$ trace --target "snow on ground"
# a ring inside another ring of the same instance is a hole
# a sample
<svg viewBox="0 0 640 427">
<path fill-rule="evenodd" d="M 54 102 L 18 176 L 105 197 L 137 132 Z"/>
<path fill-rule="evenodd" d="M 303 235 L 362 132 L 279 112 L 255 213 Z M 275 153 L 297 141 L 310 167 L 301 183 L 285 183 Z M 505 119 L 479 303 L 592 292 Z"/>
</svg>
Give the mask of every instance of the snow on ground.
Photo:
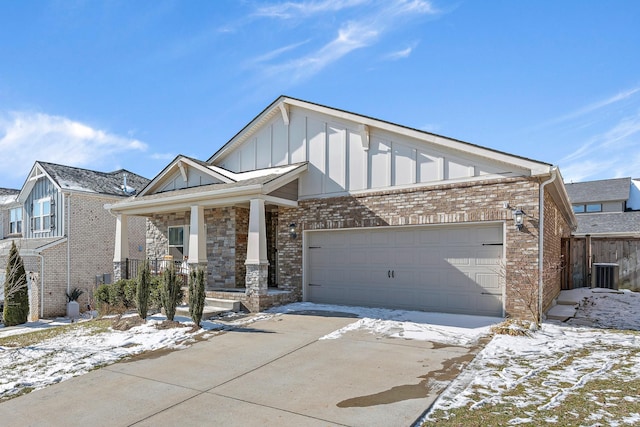
<svg viewBox="0 0 640 427">
<path fill-rule="evenodd" d="M 321 338 L 322 339 L 337 339 L 349 331 L 362 330 L 367 331 L 373 334 L 397 338 L 431 341 L 452 345 L 466 345 L 474 343 L 481 337 L 489 334 L 491 325 L 498 323 L 503 319 L 490 317 L 436 313 L 386 309 L 306 303 L 295 303 L 269 310 L 274 313 L 290 313 L 319 311 L 350 314 L 361 319 Z"/>
<path fill-rule="evenodd" d="M 447 411 L 456 408 L 467 407 L 473 410 L 482 406 L 509 402 L 515 406 L 539 413 L 558 407 L 570 396 L 576 393 L 590 381 L 598 379 L 623 379 L 627 381 L 640 381 L 640 334 L 627 332 L 640 330 L 640 294 L 627 291 L 616 293 L 603 290 L 578 289 L 571 291 L 582 302 L 575 318 L 565 323 L 555 322 L 545 322 L 540 330 L 530 337 L 520 336 L 496 335 L 474 360 L 442 394 L 432 407 L 427 419 L 438 410 L 445 411 L 437 416 L 446 417 Z M 640 414 L 632 413 L 623 420 L 612 419 L 605 406 L 590 415 L 595 426 L 604 421 L 608 425 L 640 423 Z M 609 401 L 622 400 L 636 404 L 640 402 L 639 395 L 622 396 L 615 390 L 607 390 Z M 510 424 L 531 423 L 532 419 L 520 419 L 515 417 Z M 517 393 L 516 387 L 524 387 L 526 393 Z"/>
<path fill-rule="evenodd" d="M 617 293 L 602 290 L 578 289 L 571 291 L 581 304 L 576 317 L 565 323 L 547 322 L 530 337 L 496 335 L 438 399 L 427 416 L 438 410 L 441 416 L 451 409 L 465 407 L 475 408 L 508 400 L 518 407 L 533 407 L 536 412 L 554 408 L 592 379 L 611 378 L 640 379 L 640 334 L 618 330 L 640 331 L 640 294 L 626 291 Z M 437 342 L 450 345 L 471 345 L 490 333 L 490 327 L 500 322 L 498 318 L 304 303 L 295 303 L 255 315 L 222 318 L 219 322 L 203 321 L 203 330 L 191 333 L 189 328 L 156 329 L 156 325 L 164 320 L 163 316 L 152 316 L 147 323 L 124 332 L 116 331 L 80 335 L 82 329 L 23 348 L 0 347 L 0 400 L 27 388 L 41 388 L 135 354 L 162 348 L 179 349 L 194 343 L 197 334 L 206 339 L 219 331 L 286 314 L 311 314 L 321 312 L 330 315 L 355 317 L 352 323 L 321 338 L 336 339 L 351 331 L 360 330 L 377 335 Z M 640 423 L 640 414 L 631 413 L 624 419 L 612 420 L 603 406 L 602 411 L 592 413 L 594 425 L 601 421 L 611 424 Z M 64 321 L 30 324 L 20 328 L 0 329 L 0 337 L 36 329 L 60 325 Z M 640 401 L 638 395 L 616 397 L 637 406 Z M 532 420 L 513 416 L 512 424 L 527 423 Z M 513 395 L 512 390 L 524 386 L 527 392 Z M 179 321 L 188 324 L 190 319 L 175 317 Z M 535 382 L 544 374 L 544 381 Z M 551 416 L 545 422 L 554 422 Z"/>
<path fill-rule="evenodd" d="M 99 333 L 90 333 L 87 329 L 79 328 L 33 345 L 17 348 L 0 346 L 0 400 L 27 389 L 38 389 L 85 373 L 99 366 L 107 365 L 129 356 L 160 349 L 179 349 L 194 343 L 196 334 L 205 339 L 216 331 L 246 325 L 261 319 L 264 315 L 251 316 L 237 320 L 231 315 L 222 323 L 203 321 L 201 330 L 194 332 L 189 328 L 175 328 L 159 329 L 155 327 L 167 318 L 159 315 L 149 317 L 146 323 L 126 331 L 111 330 Z M 0 328 L 0 338 L 44 329 L 71 323 L 66 319 L 58 319 L 51 322 L 43 321 L 30 323 L 16 327 Z M 189 318 L 176 316 L 175 320 L 188 325 L 193 325 Z"/>
</svg>

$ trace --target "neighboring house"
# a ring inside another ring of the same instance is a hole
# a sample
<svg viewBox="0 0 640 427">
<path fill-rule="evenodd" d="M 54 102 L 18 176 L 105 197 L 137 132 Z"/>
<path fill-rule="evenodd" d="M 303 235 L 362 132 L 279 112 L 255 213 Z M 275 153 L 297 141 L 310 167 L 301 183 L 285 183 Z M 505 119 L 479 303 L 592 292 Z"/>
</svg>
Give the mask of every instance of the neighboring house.
<svg viewBox="0 0 640 427">
<path fill-rule="evenodd" d="M 188 256 L 188 263 L 207 268 L 208 296 L 239 300 L 252 311 L 292 301 L 359 305 L 496 316 L 527 316 L 528 307 L 523 300 L 531 297 L 546 310 L 560 291 L 560 271 L 553 271 L 542 284 L 535 279 L 543 261 L 560 262 L 561 238 L 569 236 L 575 220 L 559 171 L 551 165 L 361 115 L 283 96 L 267 107 L 206 162 L 179 155 L 137 195 L 108 207 L 118 215 L 114 274 L 117 278 L 129 274 L 124 267 L 130 257 L 126 223 L 137 215 L 150 219 L 146 254 L 151 259 Z M 515 212 L 524 211 L 523 224 L 515 226 Z M 523 296 L 528 285 L 531 295 Z M 538 300 L 539 285 L 544 289 Z"/>
<path fill-rule="evenodd" d="M 637 181 L 627 178 L 611 179 L 565 184 L 569 196 L 576 216 L 578 225 L 571 238 L 565 242 L 564 254 L 567 254 L 568 264 L 565 288 L 569 289 L 582 286 L 626 287 L 640 290 L 640 190 Z"/>
<path fill-rule="evenodd" d="M 37 286 L 30 286 L 31 318 L 65 315 L 66 310 L 66 291 L 77 287 L 86 291 L 80 300 L 82 309 L 87 306 L 97 282 L 110 279 L 112 268 L 112 254 L 114 242 L 113 230 L 116 221 L 115 216 L 104 210 L 104 205 L 128 197 L 148 184 L 149 180 L 124 170 L 106 173 L 38 161 L 33 166 L 21 190 L 4 197 L 5 202 L 0 205 L 0 218 L 3 218 L 0 245 L 0 268 L 5 269 L 7 256 L 12 242 L 16 243 L 24 260 L 26 271 L 37 274 Z M 146 224 L 144 220 L 131 221 L 129 233 L 132 252 L 144 253 Z"/>
</svg>

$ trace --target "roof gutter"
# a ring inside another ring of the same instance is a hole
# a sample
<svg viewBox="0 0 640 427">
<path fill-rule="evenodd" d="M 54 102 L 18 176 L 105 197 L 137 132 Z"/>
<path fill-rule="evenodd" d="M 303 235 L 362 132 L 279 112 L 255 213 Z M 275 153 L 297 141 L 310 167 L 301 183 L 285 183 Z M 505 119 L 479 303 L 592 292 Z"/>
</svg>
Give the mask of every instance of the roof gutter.
<svg viewBox="0 0 640 427">
<path fill-rule="evenodd" d="M 539 216 L 540 220 L 539 229 L 539 240 L 538 273 L 538 323 L 542 322 L 543 300 L 543 288 L 544 286 L 543 281 L 544 259 L 544 189 L 546 185 L 552 183 L 557 177 L 558 168 L 555 166 L 551 168 L 551 177 L 542 183 L 539 188 Z"/>
</svg>

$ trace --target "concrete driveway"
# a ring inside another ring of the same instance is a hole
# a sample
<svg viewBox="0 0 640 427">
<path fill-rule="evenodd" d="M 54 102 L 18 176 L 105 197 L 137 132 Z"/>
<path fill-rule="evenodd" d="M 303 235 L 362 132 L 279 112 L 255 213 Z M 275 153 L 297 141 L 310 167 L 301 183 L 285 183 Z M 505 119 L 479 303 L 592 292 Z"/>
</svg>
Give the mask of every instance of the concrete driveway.
<svg viewBox="0 0 640 427">
<path fill-rule="evenodd" d="M 282 315 L 253 323 L 247 328 L 225 332 L 179 351 L 161 353 L 115 364 L 0 404 L 0 419 L 4 425 L 57 426 L 177 426 L 266 426 L 409 426 L 417 420 L 436 398 L 440 389 L 431 390 L 430 380 L 446 383 L 455 377 L 461 367 L 473 358 L 478 348 L 439 345 L 429 342 L 379 337 L 360 331 L 349 332 L 337 339 L 318 340 L 323 336 L 358 320 L 341 313 L 301 313 Z"/>
</svg>

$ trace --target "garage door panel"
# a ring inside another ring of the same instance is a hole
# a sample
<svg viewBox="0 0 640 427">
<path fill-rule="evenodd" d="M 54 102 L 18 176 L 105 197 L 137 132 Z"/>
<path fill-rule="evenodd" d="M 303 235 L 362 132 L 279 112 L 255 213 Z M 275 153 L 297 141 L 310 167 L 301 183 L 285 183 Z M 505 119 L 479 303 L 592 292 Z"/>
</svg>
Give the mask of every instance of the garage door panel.
<svg viewBox="0 0 640 427">
<path fill-rule="evenodd" d="M 411 226 L 341 231 L 324 230 L 308 232 L 308 283 L 321 286 L 307 286 L 306 300 L 334 304 L 377 306 L 395 308 L 502 316 L 502 287 L 501 272 L 504 267 L 500 262 L 502 255 L 502 227 L 500 223 L 487 226 Z M 310 249 L 319 245 L 321 249 Z"/>
</svg>

